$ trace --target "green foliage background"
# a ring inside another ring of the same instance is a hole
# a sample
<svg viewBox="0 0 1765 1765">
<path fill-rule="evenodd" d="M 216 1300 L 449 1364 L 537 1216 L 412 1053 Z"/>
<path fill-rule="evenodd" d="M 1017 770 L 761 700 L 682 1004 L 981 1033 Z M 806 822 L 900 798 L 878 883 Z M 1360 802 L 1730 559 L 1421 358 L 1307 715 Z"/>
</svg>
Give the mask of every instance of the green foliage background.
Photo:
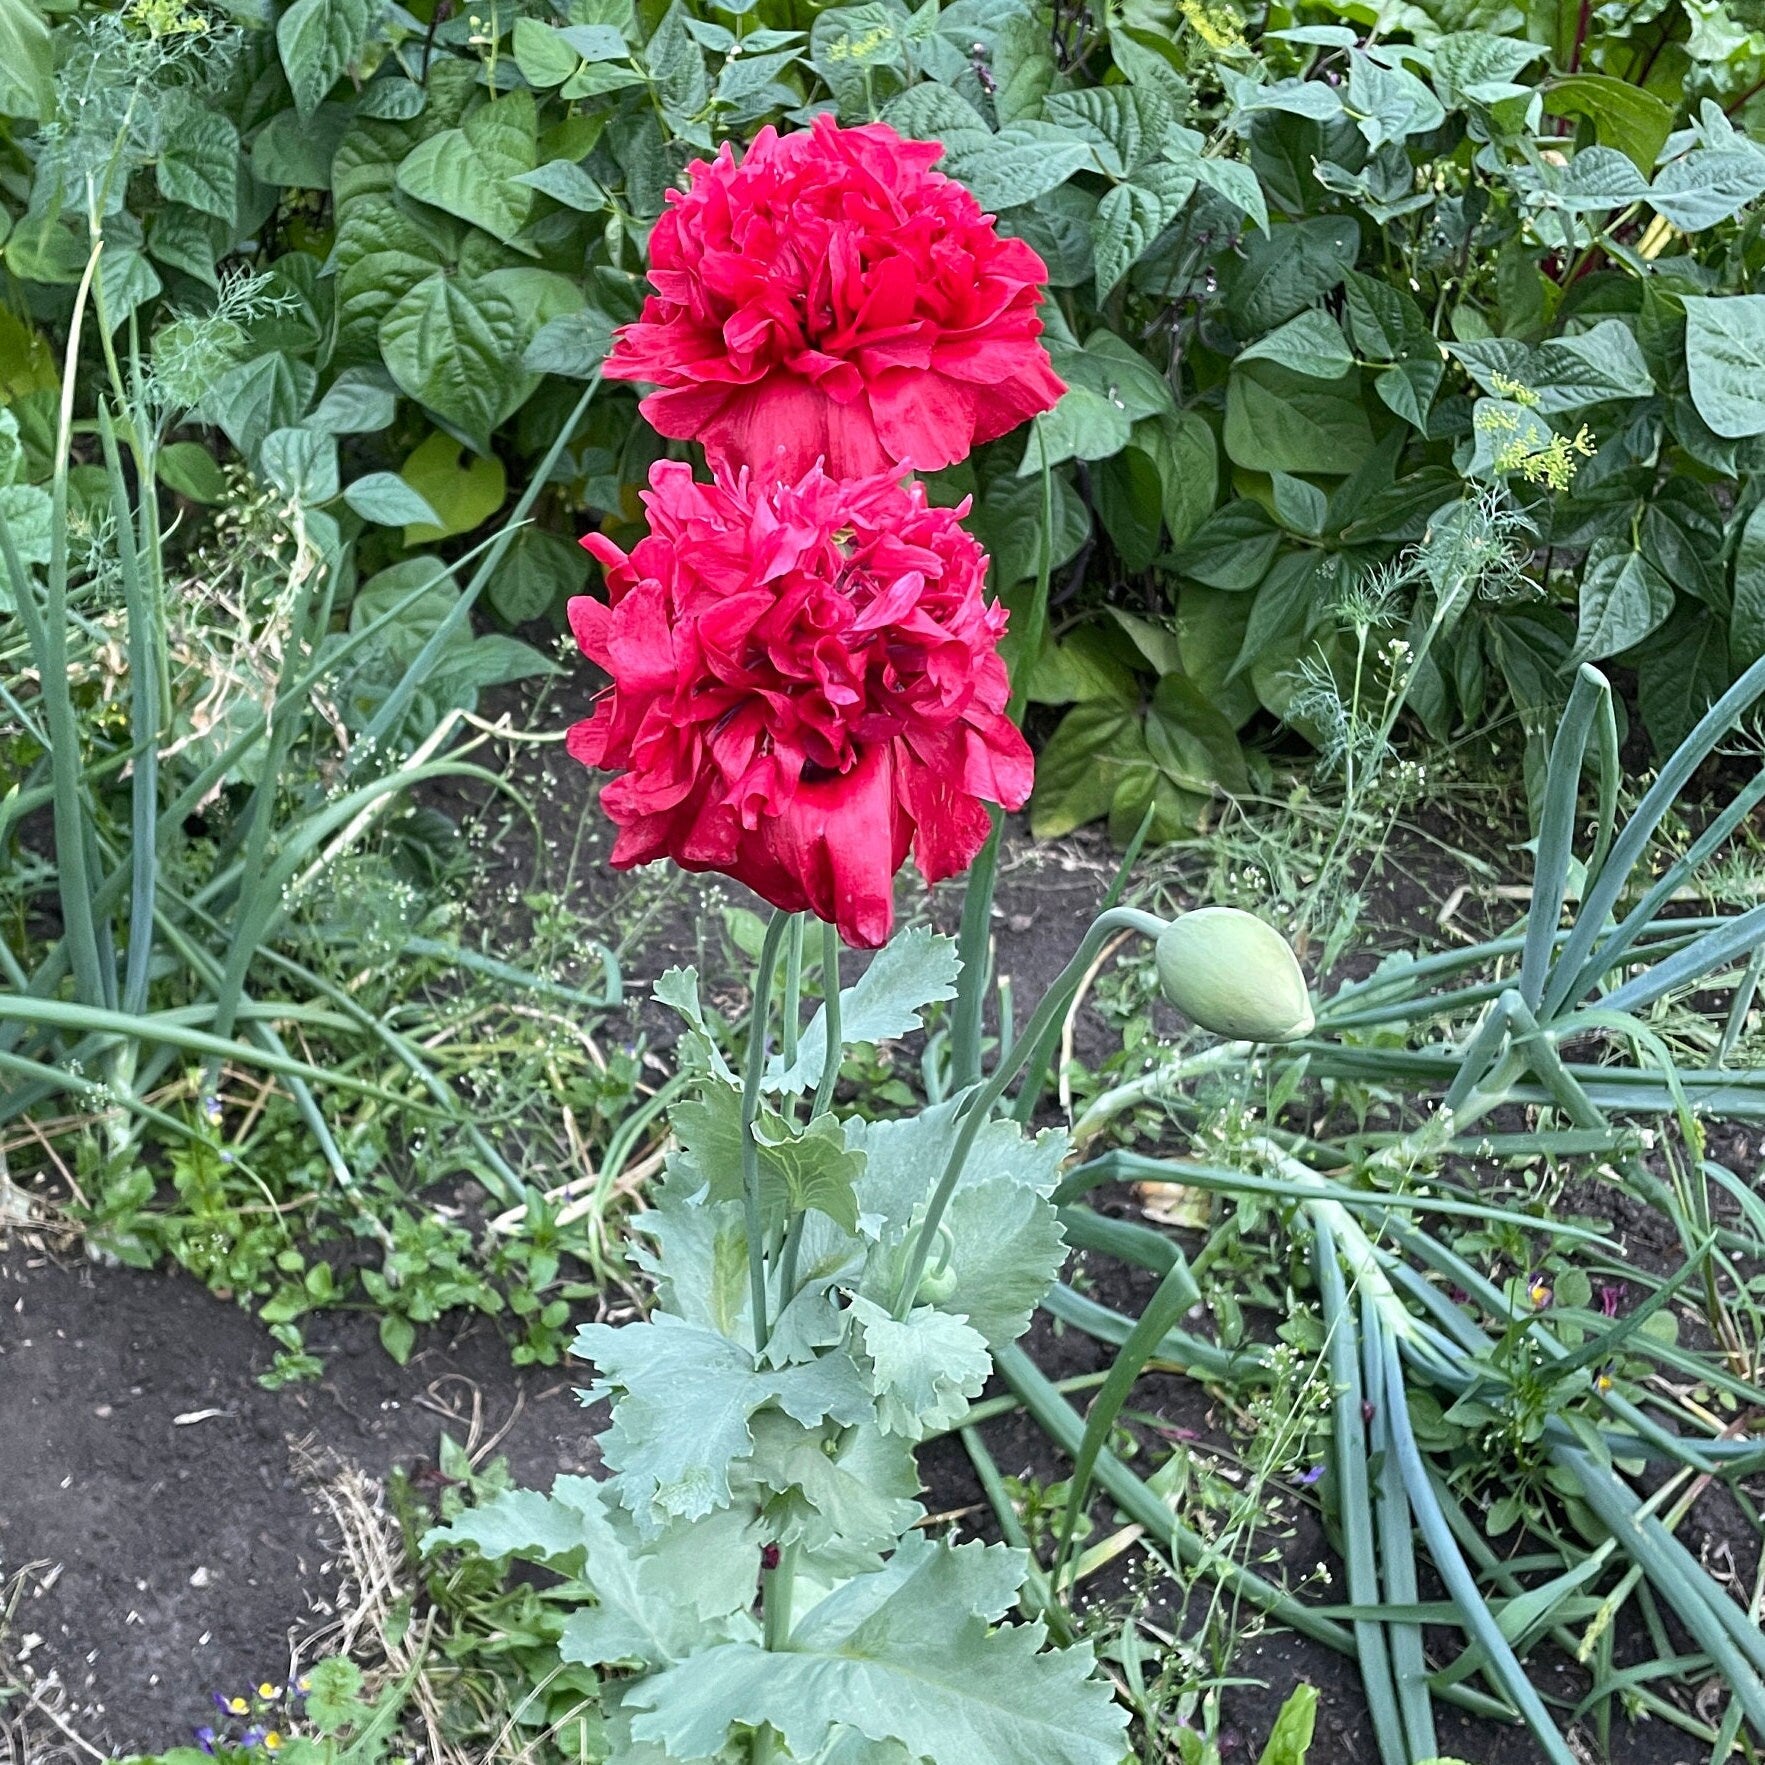
<svg viewBox="0 0 1765 1765">
<path fill-rule="evenodd" d="M 1765 517 L 1756 512 L 1765 410 L 1765 294 L 1753 294 L 1765 152 L 1743 129 L 1765 74 L 1765 16 L 1721 0 L 1329 3 L 1240 14 L 1222 0 L 1043 6 L 1020 0 L 816 7 L 801 0 L 584 0 L 403 6 L 384 0 L 58 7 L 3 0 L 5 307 L 0 313 L 1 493 L 25 563 L 46 559 L 55 368 L 95 236 L 103 239 L 88 379 L 137 339 L 185 425 L 156 458 L 166 488 L 200 505 L 224 501 L 230 460 L 301 509 L 307 532 L 339 569 L 338 615 L 359 629 L 424 581 L 423 553 L 468 545 L 524 485 L 599 365 L 610 328 L 638 309 L 647 232 L 691 157 L 825 108 L 945 142 L 945 166 L 1049 263 L 1048 345 L 1070 389 L 1058 408 L 938 479 L 935 495 L 968 497 L 1018 628 L 1016 666 L 1032 700 L 1058 707 L 1032 812 L 1043 834 L 1102 817 L 1168 834 L 1192 822 L 1214 786 L 1246 787 L 1271 713 L 1326 749 L 1353 749 L 1362 676 L 1371 668 L 1436 737 L 1517 712 L 1535 785 L 1550 721 L 1578 661 L 1633 664 L 1648 733 L 1666 748 L 1765 642 Z M 588 572 L 573 538 L 590 521 L 628 528 L 655 447 L 628 387 L 600 391 L 485 596 L 505 626 L 555 613 Z M 547 665 L 513 638 L 473 638 L 458 618 L 423 714 Z M 1441 577 L 1426 548 L 1471 509 L 1499 524 L 1501 568 Z M 457 605 L 460 588 L 440 580 L 382 645 L 415 651 Z M 368 678 L 343 703 L 358 728 L 381 706 Z"/>
</svg>

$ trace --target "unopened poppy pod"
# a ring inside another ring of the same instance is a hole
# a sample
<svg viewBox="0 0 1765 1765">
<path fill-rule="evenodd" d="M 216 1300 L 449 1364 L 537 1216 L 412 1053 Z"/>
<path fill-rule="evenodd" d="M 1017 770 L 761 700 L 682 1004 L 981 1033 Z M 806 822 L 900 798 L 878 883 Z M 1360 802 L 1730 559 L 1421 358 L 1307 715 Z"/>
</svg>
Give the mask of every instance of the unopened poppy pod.
<svg viewBox="0 0 1765 1765">
<path fill-rule="evenodd" d="M 1166 997 L 1199 1027 L 1235 1040 L 1284 1043 L 1308 1035 L 1315 1023 L 1305 977 L 1289 945 L 1278 931 L 1253 915 L 1235 908 L 1210 906 L 1182 914 L 1157 939 L 1156 958 L 1161 985 Z"/>
</svg>

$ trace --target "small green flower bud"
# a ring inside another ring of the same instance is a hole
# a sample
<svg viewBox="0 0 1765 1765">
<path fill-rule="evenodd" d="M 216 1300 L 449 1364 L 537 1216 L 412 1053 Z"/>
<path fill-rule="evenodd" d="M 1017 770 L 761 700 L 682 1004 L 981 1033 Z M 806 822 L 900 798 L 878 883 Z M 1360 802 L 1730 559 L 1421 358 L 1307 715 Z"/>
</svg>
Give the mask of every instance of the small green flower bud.
<svg viewBox="0 0 1765 1765">
<path fill-rule="evenodd" d="M 1230 1039 L 1269 1042 L 1291 1041 L 1307 1035 L 1315 1024 L 1305 979 L 1292 950 L 1278 931 L 1253 915 L 1238 909 L 1214 906 L 1182 914 L 1157 938 L 1156 961 L 1164 995 L 1198 1026 Z"/>
</svg>

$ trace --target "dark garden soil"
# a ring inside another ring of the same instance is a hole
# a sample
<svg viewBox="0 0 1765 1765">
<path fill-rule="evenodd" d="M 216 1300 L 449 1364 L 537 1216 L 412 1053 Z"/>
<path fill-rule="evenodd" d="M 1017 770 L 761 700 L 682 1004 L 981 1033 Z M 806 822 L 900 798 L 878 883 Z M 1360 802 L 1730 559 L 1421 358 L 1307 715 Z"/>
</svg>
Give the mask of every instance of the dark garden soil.
<svg viewBox="0 0 1765 1765">
<path fill-rule="evenodd" d="M 282 1677 L 355 1598 L 325 1491 L 348 1466 L 379 1482 L 397 1465 L 433 1492 L 441 1436 L 506 1458 L 522 1483 L 594 1469 L 593 1418 L 573 1396 L 582 1368 L 516 1370 L 491 1320 L 423 1332 L 409 1366 L 397 1368 L 379 1348 L 372 1316 L 322 1313 L 306 1321 L 307 1342 L 327 1363 L 323 1381 L 270 1393 L 258 1385 L 275 1347 L 252 1317 L 180 1275 L 92 1267 L 76 1240 L 29 1228 L 0 1250 L 0 1582 L 16 1576 L 21 1591 L 0 1647 L 40 1710 L 23 1722 L 0 1705 L 0 1743 L 11 1720 L 36 1739 L 30 1765 L 183 1743 L 211 1695 Z M 1012 977 L 1021 1015 L 1071 955 L 1114 866 L 1101 843 L 1012 841 L 1006 852 L 996 925 L 999 967 Z M 1302 1678 L 1322 1691 L 1317 1765 L 1376 1758 L 1354 1663 L 1272 1627 L 1238 1653 L 1224 1707 L 1234 1742 L 1227 1765 L 1254 1760 L 1278 1704 Z M 1463 884 L 1473 893 L 1455 924 L 1512 912 L 1452 853 L 1453 841 L 1419 836 L 1394 849 L 1381 869 L 1374 922 L 1393 944 L 1440 934 L 1440 912 Z M 592 924 L 598 888 L 613 886 L 594 849 L 574 845 L 588 790 L 575 782 L 539 793 L 547 844 L 573 854 L 565 868 Z M 929 1509 L 988 1536 L 992 1520 L 962 1448 L 948 1439 L 924 1452 Z M 656 917 L 632 988 L 645 990 L 668 960 L 692 960 L 715 899 L 692 886 Z M 1440 1748 L 1475 1765 L 1528 1765 L 1541 1755 L 1523 1733 L 1463 1721 L 1442 1705 Z M 1147 1383 L 1140 1404 L 1204 1443 L 1227 1435 L 1200 1387 L 1164 1377 Z M 1300 1581 L 1332 1558 L 1313 1506 L 1295 1489 L 1272 1573 Z M 487 918 L 516 914 L 536 855 L 498 837 L 485 840 Z M 1007 1417 L 986 1434 L 1006 1473 L 1065 1474 L 1031 1424 Z M 1105 1353 L 1075 1331 L 1058 1332 L 1040 1319 L 1027 1346 L 1050 1377 L 1094 1370 Z M 1692 1765 L 1695 1743 L 1659 1723 L 1615 1735 L 1619 1765 Z M 960 897 L 948 890 L 917 910 L 952 931 Z M 1080 1027 L 1080 1053 L 1107 1052 L 1107 1032 L 1097 1020 Z M 1121 1272 L 1098 1269 L 1099 1297 L 1132 1309 L 1134 1293 L 1108 1291 Z M 1576 1675 L 1564 1664 L 1555 1688 L 1569 1695 Z M 1487 855 L 1499 854 L 1501 834 L 1485 833 Z"/>
</svg>

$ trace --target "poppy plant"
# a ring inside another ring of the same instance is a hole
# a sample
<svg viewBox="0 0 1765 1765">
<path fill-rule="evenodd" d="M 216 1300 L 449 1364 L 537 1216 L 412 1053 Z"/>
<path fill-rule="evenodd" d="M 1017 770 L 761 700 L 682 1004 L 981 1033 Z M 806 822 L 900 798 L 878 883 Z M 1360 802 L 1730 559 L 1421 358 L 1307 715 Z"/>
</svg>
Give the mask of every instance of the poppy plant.
<svg viewBox="0 0 1765 1765">
<path fill-rule="evenodd" d="M 795 481 L 818 460 L 833 477 L 943 468 L 1055 403 L 1064 390 L 1041 343 L 1037 304 L 1047 268 L 1029 244 L 1004 236 L 964 186 L 931 169 L 943 151 L 940 144 L 905 140 L 883 123 L 846 128 L 824 113 L 802 132 L 762 129 L 739 162 L 726 142 L 713 160 L 693 163 L 686 191 L 673 191 L 650 239 L 650 296 L 639 319 L 618 332 L 604 372 L 659 388 L 642 401 L 643 414 L 663 436 L 701 441 L 713 463 Z"/>
<path fill-rule="evenodd" d="M 644 497 L 652 530 L 627 553 L 601 534 L 583 541 L 605 568 L 608 598 L 574 597 L 568 610 L 579 647 L 612 677 L 590 717 L 569 731 L 569 752 L 586 765 L 615 772 L 601 804 L 620 830 L 610 861 L 622 869 L 668 856 L 687 869 L 728 873 L 783 910 L 812 910 L 858 948 L 884 944 L 892 926 L 894 876 L 910 853 L 928 882 L 966 868 L 989 834 L 988 803 L 1015 810 L 1027 799 L 1034 774 L 1029 749 L 1006 713 L 1010 684 L 997 648 L 1006 611 L 983 597 L 987 555 L 958 524 L 963 510 L 930 506 L 920 485 L 885 474 L 840 482 L 814 466 L 795 483 L 779 484 L 747 473 L 700 484 L 683 463 L 655 465 Z"/>
</svg>

